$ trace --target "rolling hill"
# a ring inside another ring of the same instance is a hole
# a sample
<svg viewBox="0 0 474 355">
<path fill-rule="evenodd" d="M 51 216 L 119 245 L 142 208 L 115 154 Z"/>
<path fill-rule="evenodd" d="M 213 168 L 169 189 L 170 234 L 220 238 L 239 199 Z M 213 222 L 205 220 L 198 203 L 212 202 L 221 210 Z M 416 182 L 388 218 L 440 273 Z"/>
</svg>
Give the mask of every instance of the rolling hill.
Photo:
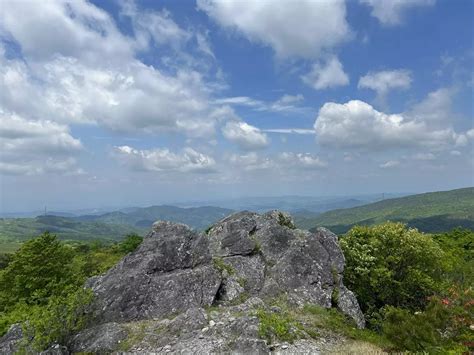
<svg viewBox="0 0 474 355">
<path fill-rule="evenodd" d="M 459 226 L 474 230 L 474 187 L 446 191 L 427 193 L 385 200 L 358 207 L 329 211 L 311 218 L 307 216 L 299 221 L 299 225 L 307 228 L 324 226 L 339 234 L 346 233 L 353 225 L 370 225 L 388 221 L 400 221 L 425 232 L 440 232 L 447 231 Z"/>
<path fill-rule="evenodd" d="M 118 211 L 97 215 L 86 215 L 73 218 L 78 221 L 99 222 L 110 224 L 123 224 L 141 228 L 150 228 L 155 220 L 165 220 L 182 223 L 186 224 L 196 229 L 201 230 L 220 219 L 232 213 L 233 210 L 224 208 L 209 206 L 185 208 L 165 205 L 140 208 L 135 208 L 131 209 L 127 212 L 122 211 Z"/>
<path fill-rule="evenodd" d="M 97 240 L 110 241 L 119 240 L 129 233 L 145 234 L 156 220 L 165 220 L 184 223 L 196 229 L 201 230 L 234 211 L 227 209 L 209 206 L 190 208 L 183 208 L 171 206 L 153 206 L 144 208 L 132 208 L 125 210 L 96 215 L 87 215 L 75 217 L 68 217 L 49 215 L 32 218 L 0 218 L 0 253 L 14 251 L 20 243 L 46 231 L 56 234 L 61 240 L 80 241 L 90 241 Z"/>
</svg>

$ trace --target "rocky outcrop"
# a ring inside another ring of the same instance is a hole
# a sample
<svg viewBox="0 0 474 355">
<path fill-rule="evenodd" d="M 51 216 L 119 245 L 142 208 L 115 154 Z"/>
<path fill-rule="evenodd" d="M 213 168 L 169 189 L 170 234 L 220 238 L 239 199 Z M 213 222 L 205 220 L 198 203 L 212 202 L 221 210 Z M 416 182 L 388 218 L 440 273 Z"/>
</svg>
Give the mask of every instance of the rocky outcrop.
<svg viewBox="0 0 474 355">
<path fill-rule="evenodd" d="M 364 327 L 364 319 L 354 294 L 343 285 L 342 278 L 345 260 L 335 235 L 322 227 L 313 233 L 296 229 L 290 216 L 284 212 L 272 211 L 264 214 L 239 212 L 221 220 L 205 232 L 199 233 L 182 224 L 157 221 L 137 250 L 129 254 L 104 275 L 90 279 L 87 284 L 95 293 L 95 300 L 91 308 L 92 326 L 72 338 L 67 345 L 71 351 L 100 353 L 124 350 L 139 352 L 219 353 L 224 352 L 251 353 L 304 349 L 317 351 L 320 345 L 308 340 L 278 348 L 278 344 L 270 344 L 261 336 L 256 311 L 279 312 L 281 308 L 269 306 L 273 300 L 284 298 L 286 303 L 300 309 L 308 303 L 327 308 L 336 307 L 354 320 L 358 327 Z M 294 332 L 302 332 L 298 327 Z"/>
<path fill-rule="evenodd" d="M 138 249 L 125 257 L 105 275 L 90 280 L 88 285 L 96 294 L 95 317 L 101 323 L 130 321 L 166 317 L 183 312 L 190 308 L 208 306 L 215 304 L 231 304 L 252 296 L 257 296 L 264 299 L 284 294 L 296 305 L 311 303 L 326 307 L 337 306 L 356 321 L 359 326 L 363 327 L 363 318 L 354 295 L 342 285 L 342 275 L 344 264 L 344 257 L 334 234 L 322 228 L 313 233 L 295 229 L 290 216 L 282 212 L 273 211 L 262 215 L 249 212 L 240 212 L 227 217 L 213 226 L 205 233 L 199 233 L 181 224 L 157 221 Z M 339 295 L 334 301 L 334 294 Z"/>
<path fill-rule="evenodd" d="M 95 312 L 96 321 L 101 323 L 117 321 L 119 322 L 166 317 L 186 310 L 191 307 L 207 306 L 212 304 L 222 281 L 222 274 L 214 267 L 208 245 L 208 238 L 204 235 L 195 232 L 185 225 L 167 222 L 158 222 L 153 225 L 153 230 L 144 240 L 141 246 L 134 252 L 126 256 L 105 275 L 89 280 L 88 285 L 96 295 Z"/>
</svg>

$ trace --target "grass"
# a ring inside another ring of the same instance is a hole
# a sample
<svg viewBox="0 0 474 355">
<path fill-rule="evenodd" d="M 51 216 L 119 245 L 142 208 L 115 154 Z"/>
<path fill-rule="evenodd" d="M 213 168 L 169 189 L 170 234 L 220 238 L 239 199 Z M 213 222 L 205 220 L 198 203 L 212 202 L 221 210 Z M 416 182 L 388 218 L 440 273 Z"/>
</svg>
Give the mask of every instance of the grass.
<svg viewBox="0 0 474 355">
<path fill-rule="evenodd" d="M 367 346 L 382 351 L 382 349 L 390 349 L 394 347 L 386 338 L 368 329 L 358 329 L 353 321 L 334 308 L 328 309 L 319 306 L 307 304 L 303 309 L 290 306 L 284 297 L 281 297 L 269 302 L 270 308 L 262 308 L 257 310 L 255 314 L 259 319 L 260 323 L 259 330 L 259 335 L 270 343 L 280 341 L 285 341 L 291 343 L 300 338 L 312 338 L 317 339 L 324 336 L 328 333 L 335 333 L 343 336 L 349 339 L 353 347 L 358 346 Z M 279 311 L 275 312 L 270 311 L 272 305 L 278 307 Z"/>
<path fill-rule="evenodd" d="M 227 273 L 229 276 L 234 275 L 236 271 L 235 270 L 231 265 L 225 263 L 223 259 L 219 257 L 214 257 L 213 259 L 213 263 L 216 268 L 222 273 L 227 272 Z"/>
<path fill-rule="evenodd" d="M 422 231 L 431 233 L 448 231 L 458 226 L 474 230 L 474 187 L 454 190 L 421 194 L 391 199 L 353 208 L 333 210 L 319 215 L 313 218 L 311 224 L 315 227 L 324 226 L 339 234 L 346 233 L 353 225 L 371 225 L 381 223 L 388 220 L 403 222 Z M 310 223 L 305 220 L 305 224 Z"/>
<path fill-rule="evenodd" d="M 12 241 L 6 241 L 4 242 L 0 242 L 0 254 L 4 254 L 13 253 L 20 248 L 21 244 L 20 242 Z"/>
</svg>

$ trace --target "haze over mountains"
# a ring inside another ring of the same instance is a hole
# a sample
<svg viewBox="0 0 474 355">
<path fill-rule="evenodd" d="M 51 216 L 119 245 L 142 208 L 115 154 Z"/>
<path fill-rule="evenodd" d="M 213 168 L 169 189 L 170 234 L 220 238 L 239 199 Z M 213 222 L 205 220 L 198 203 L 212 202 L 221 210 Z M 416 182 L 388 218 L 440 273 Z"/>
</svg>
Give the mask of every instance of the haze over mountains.
<svg viewBox="0 0 474 355">
<path fill-rule="evenodd" d="M 74 241 L 88 241 L 97 240 L 108 241 L 119 240 L 129 233 L 145 234 L 156 220 L 165 220 L 187 224 L 198 230 L 204 230 L 210 225 L 235 211 L 242 210 L 262 212 L 274 209 L 285 210 L 292 213 L 298 227 L 308 229 L 324 226 L 339 234 L 344 233 L 356 224 L 369 225 L 391 220 L 404 222 L 425 232 L 443 232 L 459 226 L 474 229 L 474 188 L 465 188 L 450 191 L 421 194 L 399 197 L 392 195 L 385 195 L 385 200 L 381 201 L 382 195 L 365 195 L 342 197 L 305 197 L 293 196 L 244 198 L 233 200 L 211 201 L 219 206 L 182 207 L 166 205 L 145 207 L 130 207 L 105 212 L 101 209 L 60 212 L 50 212 L 46 215 L 37 215 L 33 217 L 11 218 L 5 217 L 0 219 L 0 247 L 5 250 L 15 250 L 20 243 L 46 231 L 57 234 L 60 239 Z M 193 202 L 182 206 L 197 203 Z"/>
</svg>

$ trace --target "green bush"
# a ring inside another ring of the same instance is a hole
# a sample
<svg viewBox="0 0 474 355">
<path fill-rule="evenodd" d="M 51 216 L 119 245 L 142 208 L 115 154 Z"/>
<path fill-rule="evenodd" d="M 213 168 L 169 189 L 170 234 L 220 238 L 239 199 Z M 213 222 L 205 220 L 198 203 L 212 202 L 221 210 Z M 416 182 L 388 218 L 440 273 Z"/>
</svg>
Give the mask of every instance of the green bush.
<svg viewBox="0 0 474 355">
<path fill-rule="evenodd" d="M 384 310 L 383 332 L 389 340 L 401 350 L 420 351 L 427 351 L 431 353 L 468 353 L 474 351 L 474 335 L 470 328 L 474 313 L 474 293 L 472 288 L 464 289 L 458 289 L 453 287 L 443 297 L 435 296 L 431 297 L 425 310 L 414 312 L 404 309 L 388 306 Z"/>
<path fill-rule="evenodd" d="M 136 250 L 143 240 L 143 237 L 140 236 L 136 234 L 128 234 L 125 238 L 119 245 L 119 249 L 122 253 L 127 254 Z"/>
<path fill-rule="evenodd" d="M 10 307 L 19 302 L 23 302 L 29 305 L 39 305 L 47 303 L 49 297 L 55 294 L 71 284 L 77 284 L 82 281 L 74 271 L 72 267 L 73 249 L 57 240 L 56 236 L 46 233 L 43 235 L 25 242 L 17 252 L 13 254 L 12 258 L 6 268 L 0 271 L 0 312 L 4 312 Z"/>
<path fill-rule="evenodd" d="M 448 269 L 445 254 L 433 239 L 415 229 L 407 228 L 405 224 L 388 222 L 383 224 L 371 227 L 355 226 L 340 241 L 346 260 L 346 265 L 344 275 L 344 281 L 347 287 L 355 292 L 362 309 L 369 321 L 369 325 L 376 328 L 380 325 L 381 318 L 380 309 L 387 305 L 415 310 L 422 310 L 427 302 L 427 298 L 442 289 L 442 279 Z"/>
<path fill-rule="evenodd" d="M 44 349 L 54 342 L 62 343 L 73 333 L 81 329 L 87 321 L 85 310 L 92 300 L 92 291 L 82 288 L 87 277 L 105 272 L 127 253 L 135 249 L 140 243 L 142 238 L 136 235 L 130 235 L 121 243 L 114 245 L 105 245 L 99 242 L 88 245 L 77 245 L 73 246 L 62 243 L 52 234 L 45 233 L 35 238 L 27 241 L 11 257 L 5 268 L 0 270 L 0 336 L 4 334 L 13 323 L 21 323 L 24 334 L 24 345 L 26 350 L 32 348 L 39 351 Z"/>
</svg>

